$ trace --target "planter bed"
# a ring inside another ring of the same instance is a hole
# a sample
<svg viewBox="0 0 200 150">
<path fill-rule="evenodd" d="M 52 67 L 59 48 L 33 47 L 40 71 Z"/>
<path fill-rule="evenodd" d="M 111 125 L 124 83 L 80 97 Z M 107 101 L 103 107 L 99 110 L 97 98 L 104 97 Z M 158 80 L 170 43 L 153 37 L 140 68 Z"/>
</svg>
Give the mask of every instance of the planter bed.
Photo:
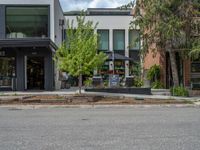
<svg viewBox="0 0 200 150">
<path fill-rule="evenodd" d="M 148 95 L 152 95 L 151 92 L 151 88 L 88 88 L 84 90 L 87 92 L 99 92 L 110 93 L 125 94 L 135 94 Z"/>
</svg>

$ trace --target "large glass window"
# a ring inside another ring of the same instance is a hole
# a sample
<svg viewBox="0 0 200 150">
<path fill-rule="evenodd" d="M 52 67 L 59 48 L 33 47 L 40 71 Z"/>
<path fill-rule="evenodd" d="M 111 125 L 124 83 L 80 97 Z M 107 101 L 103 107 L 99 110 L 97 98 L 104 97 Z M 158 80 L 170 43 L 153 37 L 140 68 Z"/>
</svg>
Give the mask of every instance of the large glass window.
<svg viewBox="0 0 200 150">
<path fill-rule="evenodd" d="M 98 30 L 97 32 L 99 37 L 98 38 L 98 50 L 107 50 L 108 52 L 109 48 L 109 30 Z"/>
<path fill-rule="evenodd" d="M 113 33 L 113 46 L 114 50 L 125 50 L 125 31 L 123 30 L 114 30 Z"/>
<path fill-rule="evenodd" d="M 194 73 L 200 73 L 200 62 L 193 62 L 191 65 L 191 72 Z"/>
<path fill-rule="evenodd" d="M 0 57 L 0 87 L 12 87 L 12 80 L 14 76 L 15 78 L 15 58 L 13 57 Z"/>
<path fill-rule="evenodd" d="M 48 17 L 49 11 L 48 6 L 42 7 L 43 6 L 37 7 L 32 6 L 28 7 L 14 7 L 10 6 L 12 7 L 6 7 L 6 32 L 7 38 L 20 38 L 35 37 L 39 37 L 43 38 L 48 37 Z"/>
<path fill-rule="evenodd" d="M 132 50 L 139 50 L 140 48 L 140 41 L 138 40 L 140 40 L 139 36 L 140 38 L 139 31 L 137 30 L 130 30 L 129 33 L 129 49 Z"/>
</svg>

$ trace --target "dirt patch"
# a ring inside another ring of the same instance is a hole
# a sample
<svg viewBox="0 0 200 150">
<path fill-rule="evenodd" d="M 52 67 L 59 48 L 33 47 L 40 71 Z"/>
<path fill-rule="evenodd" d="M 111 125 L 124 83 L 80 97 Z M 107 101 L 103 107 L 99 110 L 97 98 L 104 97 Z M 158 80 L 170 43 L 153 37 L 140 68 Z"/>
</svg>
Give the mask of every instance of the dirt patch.
<svg viewBox="0 0 200 150">
<path fill-rule="evenodd" d="M 143 105 L 147 104 L 152 105 L 171 104 L 191 104 L 191 102 L 190 101 L 170 100 L 149 99 L 139 99 L 120 97 L 108 97 L 92 95 L 62 95 L 64 96 L 56 95 L 43 95 L 39 96 L 33 96 L 25 97 L 22 99 L 12 99 L 8 101 L 9 100 L 2 100 L 1 99 L 0 104 L 35 104 L 35 105 L 39 104 L 59 105 Z"/>
</svg>

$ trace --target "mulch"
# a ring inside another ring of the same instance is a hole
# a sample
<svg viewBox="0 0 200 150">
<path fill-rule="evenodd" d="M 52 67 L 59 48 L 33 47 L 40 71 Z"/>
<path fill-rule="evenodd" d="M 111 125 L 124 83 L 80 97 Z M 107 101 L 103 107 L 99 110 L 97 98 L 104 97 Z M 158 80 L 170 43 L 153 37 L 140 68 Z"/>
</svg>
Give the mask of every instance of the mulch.
<svg viewBox="0 0 200 150">
<path fill-rule="evenodd" d="M 144 105 L 148 104 L 151 105 L 172 104 L 187 104 L 191 102 L 185 101 L 172 100 L 146 99 L 139 99 L 120 97 L 109 97 L 90 95 L 61 95 L 63 96 L 57 95 L 42 95 L 40 96 L 29 96 L 22 98 L 16 99 L 18 98 L 12 99 L 0 100 L 0 105 L 11 104 L 21 104 L 25 105 L 27 104 L 44 105 L 48 104 L 49 105 Z"/>
</svg>

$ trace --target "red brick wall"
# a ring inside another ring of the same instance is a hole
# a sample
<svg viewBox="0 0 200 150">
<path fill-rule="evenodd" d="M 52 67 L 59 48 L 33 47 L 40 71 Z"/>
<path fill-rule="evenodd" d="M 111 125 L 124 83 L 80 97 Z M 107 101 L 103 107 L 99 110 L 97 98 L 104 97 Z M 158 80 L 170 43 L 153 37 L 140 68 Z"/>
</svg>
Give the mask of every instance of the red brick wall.
<svg viewBox="0 0 200 150">
<path fill-rule="evenodd" d="M 183 65 L 183 70 L 184 78 L 184 82 L 185 86 L 186 86 L 190 87 L 191 73 L 191 61 L 189 60 L 184 60 Z"/>
<path fill-rule="evenodd" d="M 165 86 L 166 82 L 166 58 L 165 53 L 160 53 L 162 52 L 158 51 L 154 54 L 154 53 L 150 51 L 146 56 L 144 60 L 144 69 L 146 70 L 151 68 L 149 67 L 151 67 L 156 64 L 161 66 L 161 81 Z"/>
</svg>

